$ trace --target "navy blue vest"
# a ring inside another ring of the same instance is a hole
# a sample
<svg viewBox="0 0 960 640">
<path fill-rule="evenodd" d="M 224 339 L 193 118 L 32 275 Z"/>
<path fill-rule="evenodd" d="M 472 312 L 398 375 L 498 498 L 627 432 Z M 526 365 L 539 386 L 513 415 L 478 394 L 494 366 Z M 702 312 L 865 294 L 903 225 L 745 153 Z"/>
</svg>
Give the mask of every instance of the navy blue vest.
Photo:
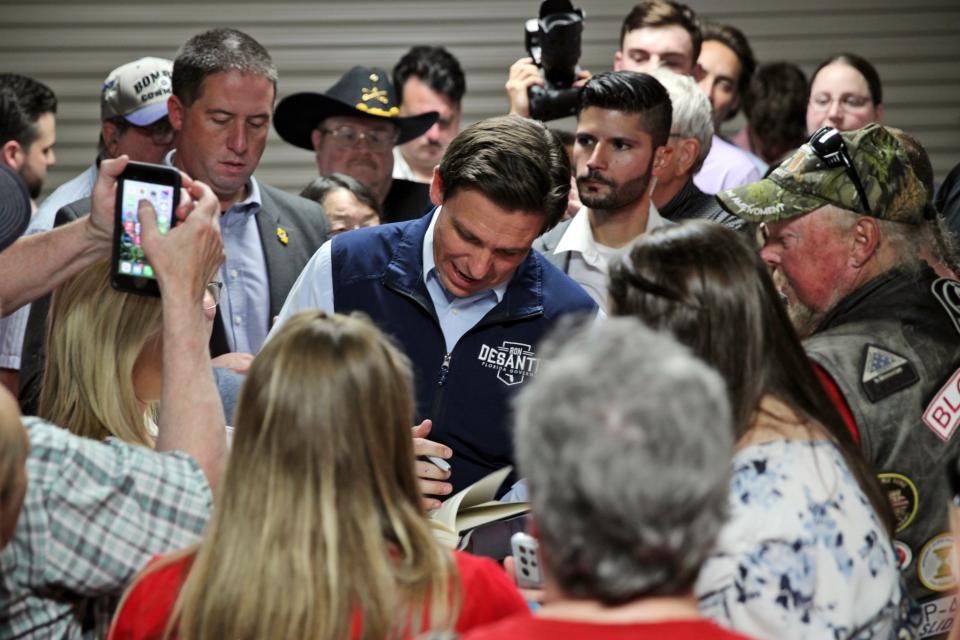
<svg viewBox="0 0 960 640">
<path fill-rule="evenodd" d="M 444 338 L 424 281 L 422 259 L 424 237 L 433 213 L 417 220 L 359 230 L 337 236 L 332 243 L 331 258 L 335 309 L 338 313 L 363 312 L 402 346 L 414 366 L 417 422 L 428 417 L 434 421 L 429 438 L 447 445 L 453 450 L 451 482 L 456 493 L 491 472 L 513 462 L 509 401 L 513 394 L 537 373 L 539 362 L 536 346 L 561 315 L 572 313 L 595 314 L 596 305 L 580 286 L 533 251 L 519 266 L 501 301 L 473 328 L 462 337 L 450 354 L 446 353 Z"/>
</svg>

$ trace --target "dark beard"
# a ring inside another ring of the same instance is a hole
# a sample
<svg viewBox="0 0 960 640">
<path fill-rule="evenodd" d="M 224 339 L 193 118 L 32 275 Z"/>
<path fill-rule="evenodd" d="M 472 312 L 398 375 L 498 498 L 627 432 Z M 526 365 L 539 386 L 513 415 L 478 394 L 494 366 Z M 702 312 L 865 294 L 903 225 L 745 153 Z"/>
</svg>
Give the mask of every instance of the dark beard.
<svg viewBox="0 0 960 640">
<path fill-rule="evenodd" d="M 589 208 L 595 210 L 617 210 L 642 198 L 649 184 L 650 178 L 649 172 L 640 177 L 629 181 L 620 186 L 593 171 L 589 171 L 586 175 L 578 176 L 577 182 L 580 201 Z M 580 182 L 589 180 L 610 186 L 609 192 L 604 195 L 592 194 L 583 190 Z"/>
<path fill-rule="evenodd" d="M 581 202 L 587 207 L 593 210 L 617 210 L 642 198 L 649 185 L 655 154 L 652 154 L 643 174 L 620 185 L 604 177 L 600 173 L 590 169 L 585 175 L 577 176 L 577 185 Z M 593 180 L 611 187 L 609 193 L 605 196 L 592 195 L 584 192 L 581 186 L 581 181 Z"/>
</svg>

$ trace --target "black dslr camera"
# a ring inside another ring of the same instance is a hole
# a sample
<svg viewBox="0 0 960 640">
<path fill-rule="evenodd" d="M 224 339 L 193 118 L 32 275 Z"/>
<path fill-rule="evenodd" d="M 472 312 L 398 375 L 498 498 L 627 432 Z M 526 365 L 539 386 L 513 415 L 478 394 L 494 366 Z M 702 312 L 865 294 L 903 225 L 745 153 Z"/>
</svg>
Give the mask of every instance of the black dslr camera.
<svg viewBox="0 0 960 640">
<path fill-rule="evenodd" d="M 536 65 L 541 68 L 545 83 L 543 87 L 534 85 L 528 89 L 530 116 L 542 121 L 554 120 L 576 114 L 577 90 L 573 86 L 577 76 L 578 64 L 581 53 L 581 37 L 583 29 L 584 12 L 579 8 L 574 8 L 571 0 L 544 0 L 540 7 L 539 18 L 528 19 L 525 25 L 525 46 Z"/>
</svg>

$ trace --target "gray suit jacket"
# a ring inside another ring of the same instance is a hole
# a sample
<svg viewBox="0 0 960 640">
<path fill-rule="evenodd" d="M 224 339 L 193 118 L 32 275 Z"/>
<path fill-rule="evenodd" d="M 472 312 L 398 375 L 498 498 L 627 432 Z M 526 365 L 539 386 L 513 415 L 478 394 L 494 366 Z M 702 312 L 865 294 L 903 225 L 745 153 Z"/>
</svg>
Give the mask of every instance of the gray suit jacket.
<svg viewBox="0 0 960 640">
<path fill-rule="evenodd" d="M 537 238 L 534 242 L 532 246 L 543 255 L 546 260 L 565 273 L 569 273 L 569 266 L 571 255 L 570 251 L 557 255 L 554 251 L 565 233 L 571 222 L 572 218 L 561 222 L 551 230 Z"/>
<path fill-rule="evenodd" d="M 270 292 L 270 320 L 279 313 L 289 291 L 305 265 L 329 236 L 329 224 L 322 207 L 318 203 L 298 196 L 294 196 L 259 181 L 262 206 L 256 217 L 265 261 Z M 32 304 L 25 336 L 20 375 L 20 404 L 25 416 L 35 414 L 44 363 L 44 346 L 47 314 L 49 309 L 49 295 Z M 57 214 L 55 227 L 86 216 L 90 210 L 90 198 L 85 198 L 63 207 Z M 229 350 L 218 308 L 210 343 L 213 357 Z M 288 243 L 283 245 L 276 236 L 278 226 L 287 231 Z"/>
</svg>

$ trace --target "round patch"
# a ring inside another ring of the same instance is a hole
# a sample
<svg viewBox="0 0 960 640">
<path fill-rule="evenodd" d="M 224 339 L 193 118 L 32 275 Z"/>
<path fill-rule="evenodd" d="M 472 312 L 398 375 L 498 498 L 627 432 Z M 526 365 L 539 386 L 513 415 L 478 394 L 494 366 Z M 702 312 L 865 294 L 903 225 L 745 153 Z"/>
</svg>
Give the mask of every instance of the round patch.
<svg viewBox="0 0 960 640">
<path fill-rule="evenodd" d="M 903 570 L 909 566 L 913 559 L 913 553 L 908 545 L 898 540 L 894 540 L 893 544 L 897 559 L 897 563 L 898 569 Z"/>
<path fill-rule="evenodd" d="M 917 559 L 917 572 L 920 582 L 928 589 L 940 592 L 950 590 L 956 586 L 956 554 L 953 538 L 950 533 L 942 533 L 927 541 L 920 552 Z"/>
<path fill-rule="evenodd" d="M 916 486 L 909 478 L 901 474 L 893 473 L 880 473 L 878 478 L 887 496 L 893 511 L 896 523 L 895 532 L 899 533 L 908 527 L 915 518 L 919 504 L 919 498 Z"/>
</svg>

